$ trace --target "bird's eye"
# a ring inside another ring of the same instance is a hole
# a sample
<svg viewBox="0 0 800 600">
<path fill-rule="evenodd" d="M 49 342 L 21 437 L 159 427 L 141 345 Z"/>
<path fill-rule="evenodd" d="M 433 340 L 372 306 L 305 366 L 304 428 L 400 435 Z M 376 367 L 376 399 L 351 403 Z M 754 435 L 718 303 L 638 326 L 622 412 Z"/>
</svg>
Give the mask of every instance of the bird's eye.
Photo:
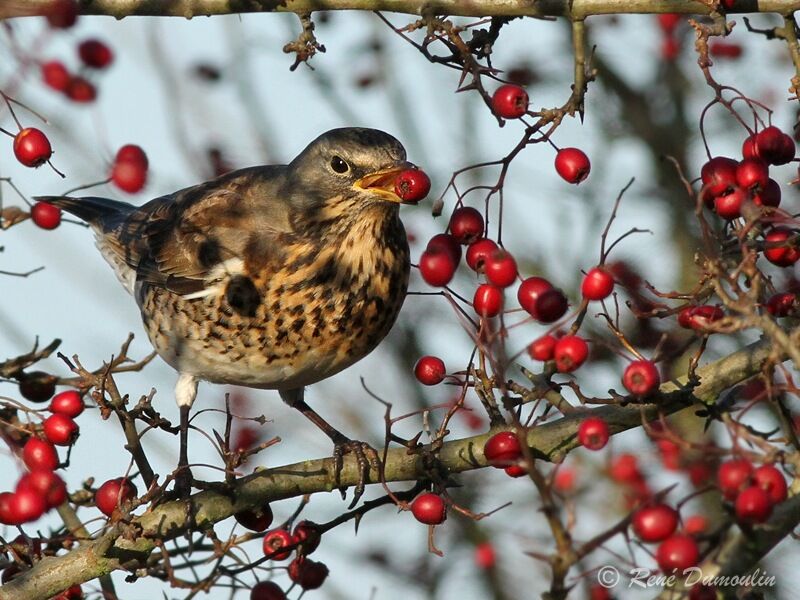
<svg viewBox="0 0 800 600">
<path fill-rule="evenodd" d="M 342 174 L 348 171 L 350 167 L 345 160 L 338 156 L 333 156 L 330 163 L 332 169 L 337 173 Z"/>
</svg>

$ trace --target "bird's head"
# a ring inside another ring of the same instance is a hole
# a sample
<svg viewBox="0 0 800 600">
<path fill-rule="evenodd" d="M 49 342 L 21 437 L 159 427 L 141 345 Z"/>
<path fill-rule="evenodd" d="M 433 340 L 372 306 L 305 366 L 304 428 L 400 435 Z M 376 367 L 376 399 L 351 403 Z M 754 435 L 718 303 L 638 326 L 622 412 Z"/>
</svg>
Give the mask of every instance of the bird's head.
<svg viewBox="0 0 800 600">
<path fill-rule="evenodd" d="M 406 161 L 406 150 L 396 138 L 380 130 L 363 128 L 341 128 L 326 132 L 313 141 L 289 164 L 287 181 L 295 204 L 303 210 L 325 209 L 336 210 L 334 204 L 351 207 L 369 206 L 388 202 L 390 207 L 404 202 L 395 192 L 395 180 L 401 172 L 415 166 Z"/>
</svg>

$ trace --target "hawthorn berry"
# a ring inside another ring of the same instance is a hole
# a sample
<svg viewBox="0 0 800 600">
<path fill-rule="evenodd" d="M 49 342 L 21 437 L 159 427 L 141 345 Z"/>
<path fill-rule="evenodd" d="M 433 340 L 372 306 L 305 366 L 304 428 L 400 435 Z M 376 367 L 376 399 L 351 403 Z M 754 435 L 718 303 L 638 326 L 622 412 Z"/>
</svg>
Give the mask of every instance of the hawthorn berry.
<svg viewBox="0 0 800 600">
<path fill-rule="evenodd" d="M 656 559 L 659 566 L 665 573 L 670 573 L 674 571 L 682 572 L 686 569 L 697 565 L 699 558 L 699 549 L 695 540 L 690 536 L 682 534 L 675 534 L 661 543 L 657 549 L 656 554 Z"/>
<path fill-rule="evenodd" d="M 554 289 L 553 285 L 546 279 L 539 277 L 531 277 L 523 280 L 517 292 L 517 298 L 520 306 L 530 314 L 533 315 L 537 312 L 536 304 L 540 296 L 546 292 Z"/>
<path fill-rule="evenodd" d="M 460 244 L 467 245 L 471 244 L 481 239 L 483 235 L 485 224 L 482 214 L 477 210 L 471 207 L 464 206 L 457 209 L 452 213 L 449 224 L 449 229 L 452 235 Z"/>
<path fill-rule="evenodd" d="M 53 0 L 48 4 L 46 4 L 42 12 L 51 27 L 55 28 L 64 29 L 72 27 L 77 20 L 79 12 L 76 0 Z"/>
<path fill-rule="evenodd" d="M 438 249 L 447 251 L 450 255 L 454 264 L 458 264 L 461 260 L 462 250 L 460 245 L 451 234 L 442 233 L 434 236 L 430 239 L 425 249 L 429 251 Z"/>
<path fill-rule="evenodd" d="M 0 523 L 8 525 L 12 525 L 10 510 L 10 501 L 13 495 L 12 492 L 0 492 Z"/>
<path fill-rule="evenodd" d="M 35 469 L 23 475 L 17 483 L 16 490 L 30 490 L 44 498 L 47 508 L 53 508 L 65 502 L 67 498 L 67 490 L 64 482 L 59 475 L 48 469 Z"/>
<path fill-rule="evenodd" d="M 251 589 L 250 600 L 286 600 L 286 596 L 283 590 L 277 584 L 272 581 L 260 581 Z"/>
<path fill-rule="evenodd" d="M 677 528 L 679 516 L 676 510 L 665 504 L 657 504 L 641 508 L 634 513 L 631 523 L 634 531 L 639 539 L 646 543 L 660 542 L 671 536 Z"/>
<path fill-rule="evenodd" d="M 778 128 L 774 126 L 770 126 L 755 134 L 754 144 L 757 156 L 766 162 L 773 165 L 782 165 L 787 163 L 794 159 L 796 150 L 794 142 L 791 137 L 783 132 Z"/>
<path fill-rule="evenodd" d="M 625 369 L 622 380 L 625 387 L 630 393 L 636 396 L 645 396 L 656 390 L 660 384 L 660 375 L 657 367 L 652 361 L 646 360 L 637 360 L 630 363 Z"/>
<path fill-rule="evenodd" d="M 318 547 L 321 541 L 322 532 L 318 524 L 308 520 L 303 520 L 296 525 L 292 533 L 293 543 L 298 546 L 303 555 L 308 555 L 315 551 Z"/>
<path fill-rule="evenodd" d="M 659 26 L 664 33 L 668 35 L 671 35 L 679 24 L 686 18 L 682 15 L 677 13 L 662 13 L 657 15 L 657 19 Z"/>
<path fill-rule="evenodd" d="M 419 522 L 430 525 L 434 525 L 441 524 L 446 518 L 446 506 L 444 501 L 439 495 L 432 493 L 425 493 L 416 497 L 411 504 L 411 511 L 413 515 Z"/>
<path fill-rule="evenodd" d="M 47 86 L 57 91 L 62 92 L 66 91 L 70 81 L 71 77 L 70 73 L 62 62 L 57 60 L 53 60 L 45 62 L 41 65 L 40 69 L 42 80 Z"/>
<path fill-rule="evenodd" d="M 494 93 L 491 101 L 493 112 L 498 116 L 507 119 L 516 119 L 526 114 L 529 103 L 529 97 L 526 91 L 520 86 L 511 84 L 506 84 L 499 87 Z"/>
<path fill-rule="evenodd" d="M 780 471 L 774 465 L 762 465 L 754 470 L 752 474 L 752 479 L 755 485 L 765 491 L 768 495 L 769 499 L 772 504 L 777 504 L 783 502 L 787 497 L 788 492 L 786 481 Z"/>
<path fill-rule="evenodd" d="M 420 383 L 430 386 L 435 385 L 442 382 L 446 375 L 446 368 L 444 363 L 440 358 L 433 356 L 423 356 L 416 363 L 414 369 L 415 376 Z"/>
<path fill-rule="evenodd" d="M 733 187 L 714 198 L 714 210 L 720 217 L 726 220 L 733 220 L 740 217 L 742 207 L 748 199 L 747 193 L 741 187 Z"/>
<path fill-rule="evenodd" d="M 477 566 L 482 569 L 487 570 L 495 568 L 496 564 L 496 552 L 494 546 L 491 542 L 486 541 L 476 544 L 474 552 L 474 559 Z"/>
<path fill-rule="evenodd" d="M 756 138 L 757 134 L 753 134 L 745 139 L 742 145 L 742 155 L 744 159 L 751 158 L 761 158 L 758 152 L 758 149 L 756 143 Z"/>
<path fill-rule="evenodd" d="M 31 127 L 21 129 L 14 137 L 13 146 L 13 151 L 18 161 L 25 166 L 34 168 L 40 166 L 48 161 L 52 155 L 52 148 L 48 138 L 41 130 Z"/>
<path fill-rule="evenodd" d="M 765 242 L 769 247 L 764 248 L 764 255 L 767 260 L 775 265 L 783 267 L 790 266 L 797 262 L 800 258 L 800 249 L 795 245 L 788 242 L 799 233 L 798 231 L 787 227 L 779 226 L 771 229 L 764 237 Z"/>
<path fill-rule="evenodd" d="M 532 315 L 536 320 L 542 323 L 551 323 L 556 321 L 565 314 L 569 305 L 566 296 L 558 289 L 554 288 L 544 292 L 537 300 Z"/>
<path fill-rule="evenodd" d="M 80 395 L 76 390 L 68 390 L 55 395 L 52 399 L 48 408 L 50 412 L 64 415 L 68 417 L 74 418 L 80 415 L 85 408 Z"/>
<path fill-rule="evenodd" d="M 678 315 L 678 322 L 681 327 L 697 330 L 704 330 L 712 323 L 724 317 L 724 314 L 721 308 L 710 305 L 702 305 L 700 306 L 692 306 L 684 308 Z"/>
<path fill-rule="evenodd" d="M 610 433 L 606 421 L 598 417 L 588 417 L 581 422 L 578 428 L 577 433 L 578 441 L 586 448 L 594 451 L 602 449 L 608 443 Z"/>
<path fill-rule="evenodd" d="M 503 294 L 501 290 L 495 286 L 490 284 L 481 284 L 476 291 L 473 300 L 473 306 L 477 314 L 486 318 L 491 318 L 496 316 L 501 312 L 503 305 Z"/>
<path fill-rule="evenodd" d="M 24 488 L 14 492 L 8 502 L 8 507 L 10 524 L 18 525 L 30 522 L 35 520 L 42 516 L 47 510 L 47 506 L 45 498 L 35 490 L 28 488 Z"/>
<path fill-rule="evenodd" d="M 138 494 L 137 488 L 131 481 L 123 477 L 107 480 L 96 491 L 94 500 L 97 508 L 106 516 L 111 517 L 116 509 L 133 500 Z"/>
<path fill-rule="evenodd" d="M 431 181 L 425 172 L 419 169 L 408 169 L 401 172 L 395 180 L 395 191 L 396 195 L 406 202 L 414 203 L 418 202 L 427 196 L 431 187 Z"/>
<path fill-rule="evenodd" d="M 294 544 L 291 533 L 287 530 L 282 528 L 277 528 L 266 533 L 263 539 L 263 551 L 266 557 L 270 559 L 279 561 L 287 559 L 290 555 Z"/>
<path fill-rule="evenodd" d="M 781 202 L 782 194 L 780 186 L 774 179 L 770 178 L 764 189 L 757 191 L 753 194 L 752 200 L 757 206 L 764 207 L 770 207 L 775 208 L 779 206 Z"/>
<path fill-rule="evenodd" d="M 710 55 L 719 58 L 723 58 L 735 60 L 741 57 L 743 52 L 743 49 L 741 45 L 737 43 L 733 43 L 717 40 L 713 40 L 709 46 L 709 51 Z"/>
<path fill-rule="evenodd" d="M 519 439 L 515 433 L 508 431 L 502 431 L 492 436 L 486 443 L 484 447 L 484 454 L 489 464 L 496 468 L 505 468 L 522 457 L 522 448 Z"/>
<path fill-rule="evenodd" d="M 82 600 L 84 597 L 81 586 L 76 584 L 56 595 L 50 600 Z"/>
<path fill-rule="evenodd" d="M 571 148 L 564 148 L 558 151 L 555 160 L 555 168 L 559 175 L 567 182 L 573 184 L 578 184 L 585 180 L 589 175 L 591 166 L 589 159 L 585 153 L 579 149 Z"/>
<path fill-rule="evenodd" d="M 514 464 L 516 465 L 511 465 L 505 468 L 504 470 L 507 475 L 513 478 L 518 478 L 527 475 L 528 473 L 527 469 L 523 465 L 519 464 Z"/>
<path fill-rule="evenodd" d="M 602 300 L 610 296 L 613 291 L 614 285 L 614 277 L 604 267 L 598 266 L 589 270 L 584 278 L 581 286 L 581 290 L 583 297 L 589 300 L 596 301 Z"/>
<path fill-rule="evenodd" d="M 612 479 L 621 483 L 632 483 L 643 479 L 638 463 L 638 459 L 632 454 L 623 453 L 613 458 L 610 465 L 609 472 Z"/>
<path fill-rule="evenodd" d="M 736 496 L 734 507 L 737 519 L 742 522 L 754 524 L 766 521 L 769 517 L 772 511 L 772 504 L 768 492 L 757 486 L 752 486 L 744 489 Z"/>
<path fill-rule="evenodd" d="M 88 67 L 96 69 L 104 69 L 110 65 L 113 60 L 113 54 L 108 45 L 101 41 L 96 39 L 87 39 L 80 43 L 78 47 L 78 54 L 81 61 Z"/>
<path fill-rule="evenodd" d="M 748 159 L 743 159 L 738 165 L 736 169 L 736 182 L 739 187 L 747 190 L 762 189 L 767 185 L 769 178 L 768 166 L 765 162 L 758 158 L 750 158 Z"/>
<path fill-rule="evenodd" d="M 489 283 L 497 287 L 502 288 L 508 287 L 516 281 L 517 275 L 517 267 L 516 262 L 512 255 L 503 249 L 497 249 L 486 257 L 484 264 L 484 272 Z"/>
<path fill-rule="evenodd" d="M 121 159 L 119 154 L 113 163 L 110 177 L 113 183 L 120 189 L 128 193 L 136 193 L 142 190 L 146 184 L 148 171 L 148 166 L 146 158 L 143 160 L 136 158 L 127 158 L 125 153 Z"/>
<path fill-rule="evenodd" d="M 562 373 L 572 372 L 578 368 L 585 362 L 588 357 L 589 350 L 587 342 L 582 338 L 576 335 L 567 335 L 557 340 L 554 350 L 553 357 L 555 361 L 557 370 Z"/>
<path fill-rule="evenodd" d="M 703 515 L 692 515 L 683 520 L 683 532 L 689 535 L 696 535 L 704 533 L 708 527 L 708 521 Z"/>
<path fill-rule="evenodd" d="M 146 154 L 140 146 L 133 144 L 126 144 L 119 148 L 115 156 L 115 162 L 125 161 L 126 162 L 133 162 L 141 164 L 146 169 L 149 167 L 149 162 Z"/>
<path fill-rule="evenodd" d="M 798 307 L 796 294 L 789 292 L 781 292 L 773 295 L 768 299 L 765 305 L 767 311 L 775 317 L 784 317 L 794 313 Z"/>
<path fill-rule="evenodd" d="M 317 589 L 322 586 L 329 573 L 328 567 L 323 563 L 309 559 L 305 557 L 297 557 L 289 564 L 288 573 L 291 580 L 296 583 L 304 590 L 308 590 Z"/>
<path fill-rule="evenodd" d="M 701 179 L 705 190 L 712 198 L 722 194 L 728 189 L 736 185 L 736 176 L 737 168 L 739 163 L 732 158 L 719 156 L 720 157 L 714 157 L 704 164 L 701 170 Z"/>
<path fill-rule="evenodd" d="M 547 334 L 533 341 L 528 347 L 528 353 L 532 359 L 545 362 L 553 359 L 557 339 L 553 335 Z"/>
<path fill-rule="evenodd" d="M 31 402 L 40 403 L 45 402 L 51 398 L 55 392 L 57 378 L 47 373 L 40 371 L 34 371 L 21 374 L 19 381 L 19 390 L 22 396 Z"/>
<path fill-rule="evenodd" d="M 35 437 L 30 437 L 24 446 L 22 453 L 23 462 L 31 471 L 39 469 L 51 470 L 55 470 L 59 463 L 58 454 L 53 444 Z"/>
<path fill-rule="evenodd" d="M 486 258 L 492 253 L 498 249 L 497 243 L 487 238 L 484 238 L 470 244 L 467 249 L 466 256 L 466 262 L 471 269 L 477 272 L 482 272 Z"/>
<path fill-rule="evenodd" d="M 75 76 L 71 78 L 65 94 L 73 101 L 79 103 L 89 103 L 95 100 L 97 96 L 97 89 L 92 83 L 85 78 L 80 76 Z"/>
<path fill-rule="evenodd" d="M 273 520 L 273 514 L 269 503 L 265 503 L 260 508 L 256 509 L 240 511 L 234 514 L 235 520 L 244 527 L 256 532 L 263 532 L 270 526 Z"/>
<path fill-rule="evenodd" d="M 55 413 L 48 417 L 43 424 L 43 432 L 48 441 L 57 446 L 71 446 L 79 434 L 79 428 L 72 418 L 59 413 Z"/>
<path fill-rule="evenodd" d="M 733 500 L 743 488 L 749 485 L 753 470 L 753 466 L 747 459 L 732 459 L 721 464 L 718 469 L 717 478 L 718 485 L 725 498 L 729 500 Z"/>
<path fill-rule="evenodd" d="M 421 255 L 419 263 L 420 274 L 425 282 L 434 287 L 442 287 L 447 285 L 452 279 L 455 273 L 457 267 L 457 263 L 453 261 L 452 254 L 442 247 L 435 247 L 424 250 Z"/>
<path fill-rule="evenodd" d="M 61 209 L 49 203 L 40 201 L 35 204 L 31 210 L 31 218 L 35 225 L 46 230 L 52 230 L 58 227 L 61 223 L 62 213 Z"/>
</svg>

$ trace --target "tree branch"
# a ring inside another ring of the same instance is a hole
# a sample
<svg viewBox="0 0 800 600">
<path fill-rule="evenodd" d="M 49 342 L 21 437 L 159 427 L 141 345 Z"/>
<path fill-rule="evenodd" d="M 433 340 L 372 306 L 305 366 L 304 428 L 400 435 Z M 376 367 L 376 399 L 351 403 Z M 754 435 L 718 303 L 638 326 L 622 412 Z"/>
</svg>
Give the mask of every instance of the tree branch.
<svg viewBox="0 0 800 600">
<path fill-rule="evenodd" d="M 416 15 L 429 14 L 460 16 L 565 16 L 578 20 L 593 15 L 628 13 L 635 14 L 674 13 L 703 15 L 711 13 L 710 3 L 697 1 L 675 0 L 555 0 L 474 0 L 467 2 L 460 0 L 179 0 L 167 1 L 147 0 L 80 0 L 80 12 L 87 15 L 106 15 L 121 18 L 129 16 L 174 16 L 187 18 L 202 16 L 257 12 L 291 12 L 299 14 L 323 10 L 355 10 L 396 12 Z M 800 9 L 800 0 L 738 0 L 730 13 L 753 12 L 789 14 Z M 0 7 L 0 19 L 41 14 L 53 0 L 5 0 Z"/>
</svg>

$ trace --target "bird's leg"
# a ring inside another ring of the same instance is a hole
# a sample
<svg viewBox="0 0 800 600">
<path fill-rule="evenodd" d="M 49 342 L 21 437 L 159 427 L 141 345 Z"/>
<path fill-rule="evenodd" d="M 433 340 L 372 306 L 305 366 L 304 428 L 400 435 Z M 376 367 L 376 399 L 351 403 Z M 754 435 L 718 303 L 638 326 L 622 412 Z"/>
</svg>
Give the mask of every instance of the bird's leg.
<svg viewBox="0 0 800 600">
<path fill-rule="evenodd" d="M 343 455 L 351 451 L 355 455 L 359 471 L 359 479 L 354 491 L 354 497 L 349 508 L 354 506 L 363 494 L 366 482 L 371 466 L 379 471 L 379 463 L 377 452 L 366 443 L 348 438 L 331 425 L 307 404 L 304 400 L 304 387 L 290 390 L 283 390 L 279 392 L 285 403 L 299 411 L 329 437 L 334 442 L 334 474 L 336 486 L 340 486 L 341 473 L 343 466 Z M 344 498 L 344 488 L 342 494 Z"/>
<path fill-rule="evenodd" d="M 198 380 L 190 374 L 181 373 L 175 388 L 175 396 L 180 412 L 180 420 L 179 429 L 180 443 L 179 460 L 175 480 L 174 493 L 179 498 L 187 498 L 191 493 L 193 479 L 188 460 L 188 438 L 190 409 L 196 397 L 198 384 Z"/>
</svg>

